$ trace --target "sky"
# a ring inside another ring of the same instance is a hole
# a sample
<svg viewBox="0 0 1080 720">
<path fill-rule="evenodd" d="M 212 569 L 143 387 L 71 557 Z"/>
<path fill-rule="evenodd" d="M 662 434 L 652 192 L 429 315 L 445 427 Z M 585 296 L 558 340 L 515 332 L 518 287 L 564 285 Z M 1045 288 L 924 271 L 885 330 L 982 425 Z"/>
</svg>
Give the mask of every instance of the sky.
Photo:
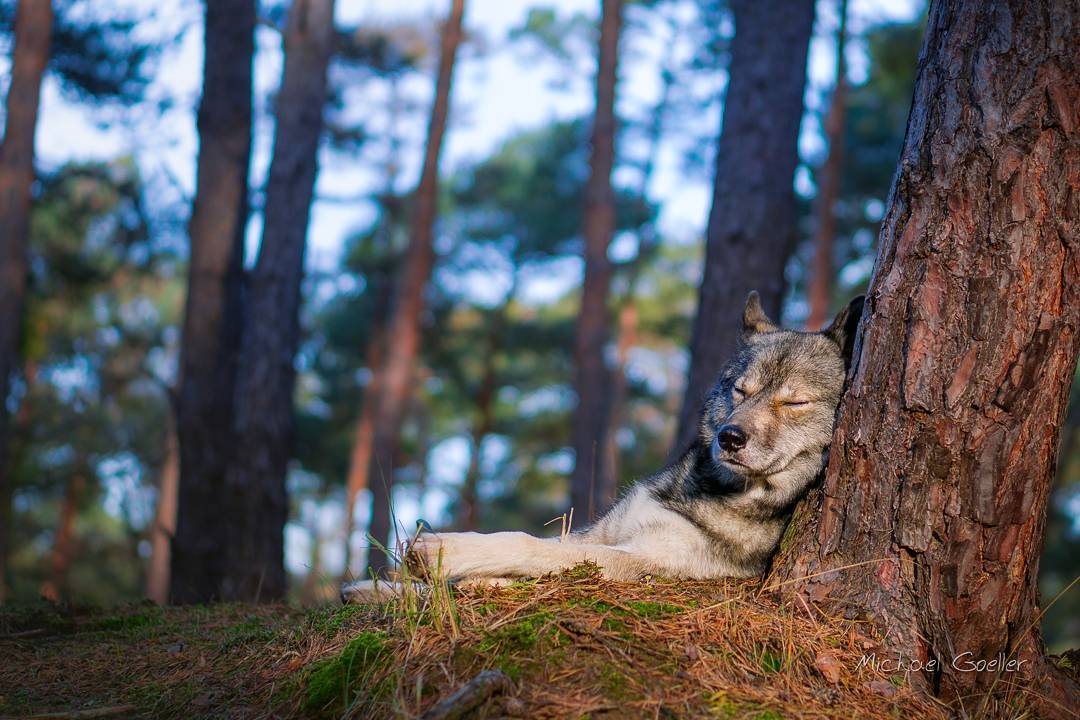
<svg viewBox="0 0 1080 720">
<path fill-rule="evenodd" d="M 150 21 L 135 30 L 147 37 L 176 37 L 176 41 L 164 50 L 148 96 L 171 106 L 148 123 L 140 108 L 92 110 L 69 101 L 54 78 L 45 82 L 36 145 L 40 165 L 47 170 L 73 160 L 109 159 L 130 154 L 162 195 L 189 202 L 194 190 L 197 137 L 194 113 L 198 101 L 202 67 L 201 5 L 194 0 L 158 0 Z M 465 21 L 468 43 L 462 49 L 455 76 L 450 122 L 442 163 L 444 173 L 483 157 L 517 132 L 588 114 L 592 105 L 593 60 L 586 57 L 574 71 L 506 42 L 507 32 L 522 24 L 530 7 L 547 4 L 564 13 L 580 12 L 595 17 L 599 0 L 468 0 Z M 306 265 L 311 272 L 335 269 L 346 237 L 373 218 L 371 203 L 339 201 L 373 191 L 378 180 L 374 172 L 349 157 L 323 150 L 310 225 Z M 663 143 L 649 194 L 659 207 L 659 226 L 664 235 L 692 243 L 700 238 L 708 214 L 712 183 L 708 172 L 687 173 L 683 157 L 687 148 L 672 141 Z M 622 47 L 618 98 L 620 113 L 632 113 L 651 104 L 659 92 L 659 57 L 670 42 L 659 26 L 638 33 Z M 337 0 L 337 19 L 340 25 L 389 23 L 404 18 L 438 19 L 448 10 L 449 0 Z M 808 106 L 813 107 L 832 84 L 835 64 L 833 37 L 837 21 L 834 1 L 820 0 L 809 58 Z M 399 192 L 409 191 L 418 176 L 423 130 L 432 91 L 431 77 L 418 77 L 405 89 L 422 108 L 399 128 L 403 139 Z M 287 562 L 292 571 L 301 572 L 308 557 L 309 534 L 303 527 L 340 528 L 340 503 L 306 504 L 287 532 Z M 855 34 L 864 26 L 888 20 L 911 20 L 923 6 L 918 0 L 849 0 L 849 26 Z M 274 29 L 259 27 L 255 68 L 256 96 L 265 99 L 278 85 L 282 64 L 280 37 Z M 435 485 L 452 486 L 464 474 L 468 446 L 452 438 L 434 449 L 431 465 L 443 475 Z M 262 107 L 257 107 L 251 183 L 257 188 L 264 182 L 272 146 L 272 121 Z M 398 512 L 407 527 L 419 516 L 432 517 L 441 512 L 449 496 L 436 490 L 425 497 L 423 506 L 407 494 L 398 499 Z M 532 288 L 536 297 L 555 296 L 581 281 L 579 263 Z M 808 161 L 824 149 L 816 123 L 804 122 L 799 153 Z M 865 55 L 858 42 L 852 42 L 848 58 L 852 82 L 866 75 Z M 714 136 L 721 120 L 718 110 L 691 120 L 702 137 Z M 256 214 L 248 229 L 249 261 L 256 254 L 262 220 Z M 323 558 L 329 572 L 341 565 L 340 545 L 329 544 Z M 140 8 L 139 0 L 107 0 L 121 11 Z M 7 59 L 0 61 L 1 90 L 6 91 Z M 810 192 L 805 175 L 795 180 L 799 191 Z M 717 88 L 726 81 L 720 72 Z"/>
<path fill-rule="evenodd" d="M 552 62 L 539 62 L 504 41 L 509 30 L 522 24 L 529 8 L 543 3 L 524 0 L 469 0 L 464 25 L 475 41 L 465 48 L 456 73 L 450 123 L 442 164 L 444 171 L 484 156 L 516 132 L 588 113 L 592 104 L 592 66 L 561 88 L 553 86 L 566 71 Z M 116 110 L 97 112 L 67 101 L 54 78 L 45 83 L 37 142 L 38 157 L 46 167 L 74 160 L 103 159 L 133 152 L 146 173 L 164 173 L 187 198 L 193 195 L 197 141 L 194 121 L 201 76 L 201 12 L 195 0 L 161 0 L 154 15 L 156 25 L 144 31 L 153 38 L 159 26 L 180 32 L 179 42 L 165 53 L 150 89 L 151 98 L 174 98 L 175 106 L 150 127 Z M 699 235 L 708 212 L 710 185 L 708 177 L 684 177 L 675 154 L 665 147 L 651 190 L 660 205 L 660 227 L 671 235 Z M 309 267 L 334 267 L 346 235 L 370 219 L 372 209 L 364 204 L 315 200 L 309 234 Z M 620 107 L 639 107 L 654 100 L 659 90 L 658 57 L 665 38 L 635 38 L 632 60 L 623 60 L 619 88 Z M 338 24 L 387 23 L 399 18 L 440 18 L 447 0 L 338 0 Z M 835 59 L 831 36 L 836 23 L 834 2 L 821 0 L 810 54 L 808 103 L 831 85 Z M 351 196 L 374 182 L 361 168 L 323 156 L 317 194 L 325 196 Z M 922 7 L 917 0 L 851 0 L 852 29 L 878 21 L 909 19 Z M 259 28 L 256 70 L 257 96 L 264 97 L 276 88 L 281 72 L 280 40 L 273 29 Z M 258 185 L 265 176 L 271 149 L 272 124 L 263 117 L 256 130 L 252 181 Z M 416 142 L 404 147 L 402 190 L 413 186 L 417 175 L 422 122 L 413 122 Z M 595 17 L 599 3 L 595 0 L 556 0 L 546 3 L 565 13 L 581 12 Z M 804 127 L 800 150 L 805 157 L 822 149 L 816 127 Z M 866 69 L 857 42 L 849 58 L 854 81 Z M 255 250 L 261 227 L 257 217 L 251 228 L 251 252 Z M 702 118 L 703 127 L 719 127 L 719 116 Z M 110 0 L 119 7 L 138 7 L 138 0 Z M 430 96 L 432 83 L 424 81 L 416 94 Z"/>
</svg>

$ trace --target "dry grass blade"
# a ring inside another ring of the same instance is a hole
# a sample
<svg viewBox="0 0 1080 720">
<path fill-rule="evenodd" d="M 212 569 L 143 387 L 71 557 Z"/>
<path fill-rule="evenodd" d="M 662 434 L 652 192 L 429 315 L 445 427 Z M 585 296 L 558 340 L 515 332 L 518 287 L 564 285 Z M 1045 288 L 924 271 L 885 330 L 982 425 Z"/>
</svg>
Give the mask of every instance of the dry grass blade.
<svg viewBox="0 0 1080 720">
<path fill-rule="evenodd" d="M 119 617 L 92 615 L 36 641 L 5 643 L 6 662 L 0 665 L 0 713 L 24 716 L 45 711 L 65 712 L 86 707 L 90 698 L 100 707 L 134 703 L 143 715 L 170 719 L 202 714 L 250 717 L 414 719 L 441 708 L 469 705 L 490 689 L 500 689 L 500 709 L 527 718 L 593 718 L 723 717 L 891 720 L 896 717 L 947 718 L 951 710 L 918 697 L 903 674 L 888 674 L 861 659 L 879 640 L 866 635 L 867 623 L 829 617 L 802 600 L 784 601 L 754 581 L 673 581 L 651 578 L 635 583 L 603 581 L 595 566 L 584 565 L 556 576 L 499 587 L 451 588 L 442 582 L 417 582 L 405 568 L 390 602 L 310 611 L 305 615 L 284 607 L 137 608 Z M 1003 684 L 993 707 L 1021 716 L 1026 694 Z M 508 677 L 490 688 L 474 678 Z M 0 626 L 11 633 L 28 628 L 8 622 Z"/>
</svg>

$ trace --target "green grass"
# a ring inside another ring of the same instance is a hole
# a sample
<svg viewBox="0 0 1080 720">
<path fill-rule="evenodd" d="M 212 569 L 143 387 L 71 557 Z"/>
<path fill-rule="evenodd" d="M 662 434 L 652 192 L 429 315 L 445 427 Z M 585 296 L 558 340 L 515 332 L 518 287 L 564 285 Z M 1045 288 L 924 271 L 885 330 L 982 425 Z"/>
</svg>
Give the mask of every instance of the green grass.
<svg viewBox="0 0 1080 720">
<path fill-rule="evenodd" d="M 869 682 L 888 678 L 871 670 L 855 671 L 862 645 L 850 641 L 861 625 L 838 620 L 835 626 L 762 597 L 751 581 L 683 582 L 653 578 L 641 583 L 610 583 L 599 578 L 595 566 L 583 566 L 558 576 L 520 582 L 509 587 L 459 590 L 417 588 L 384 604 L 302 610 L 281 605 L 226 604 L 176 608 L 137 604 L 109 611 L 44 605 L 0 609 L 0 718 L 135 704 L 141 717 L 169 720 L 224 717 L 337 718 L 417 718 L 484 670 L 501 669 L 514 683 L 507 696 L 488 698 L 478 716 L 605 718 L 706 717 L 770 720 L 799 716 L 839 720 L 857 715 L 872 720 L 914 716 L 937 720 L 943 713 L 915 699 L 909 685 L 886 697 L 867 690 Z M 815 654 L 827 649 L 842 666 L 842 680 L 834 685 L 814 665 Z"/>
<path fill-rule="evenodd" d="M 392 680 L 381 676 L 391 656 L 386 634 L 376 632 L 362 632 L 349 642 L 338 655 L 319 662 L 308 674 L 305 689 L 304 709 L 321 717 L 338 717 L 345 710 L 359 704 L 379 700 L 393 689 Z"/>
</svg>

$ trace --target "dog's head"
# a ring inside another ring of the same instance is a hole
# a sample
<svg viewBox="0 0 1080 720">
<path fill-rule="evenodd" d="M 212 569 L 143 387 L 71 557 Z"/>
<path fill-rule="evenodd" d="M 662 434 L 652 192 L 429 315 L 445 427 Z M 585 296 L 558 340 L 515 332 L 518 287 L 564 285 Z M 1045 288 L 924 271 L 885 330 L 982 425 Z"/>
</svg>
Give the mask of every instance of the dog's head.
<svg viewBox="0 0 1080 720">
<path fill-rule="evenodd" d="M 821 453 L 830 444 L 836 410 L 841 396 L 847 365 L 850 361 L 854 336 L 862 312 L 863 296 L 856 297 L 822 332 L 803 332 L 782 330 L 768 318 L 762 309 L 756 292 L 750 292 L 744 310 L 742 342 L 738 351 L 724 368 L 707 401 L 700 428 L 702 448 L 710 448 L 713 463 L 745 478 L 764 477 L 783 471 L 796 459 L 809 453 Z"/>
</svg>

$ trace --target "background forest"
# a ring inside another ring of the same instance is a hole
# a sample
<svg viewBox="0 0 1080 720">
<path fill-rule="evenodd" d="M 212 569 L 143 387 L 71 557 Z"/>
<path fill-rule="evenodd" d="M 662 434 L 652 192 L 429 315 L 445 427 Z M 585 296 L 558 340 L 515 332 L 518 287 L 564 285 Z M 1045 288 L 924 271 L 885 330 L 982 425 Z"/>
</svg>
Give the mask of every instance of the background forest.
<svg viewBox="0 0 1080 720">
<path fill-rule="evenodd" d="M 618 38 L 613 124 L 603 125 L 595 94 L 601 3 L 583 0 L 532 4 L 474 0 L 464 12 L 451 1 L 342 2 L 327 37 L 289 40 L 289 3 L 260 2 L 254 35 L 249 190 L 235 235 L 242 238 L 246 309 L 263 321 L 233 338 L 245 346 L 236 386 L 252 400 L 234 411 L 267 453 L 232 473 L 264 473 L 284 462 L 286 492 L 261 517 L 286 516 L 283 543 L 288 598 L 307 605 L 335 600 L 341 579 L 363 576 L 382 561 L 367 537 L 392 544 L 389 509 L 404 534 L 421 518 L 435 528 L 548 531 L 573 502 L 577 519 L 618 485 L 662 467 L 677 441 L 687 382 L 720 125 L 735 30 L 727 5 L 718 0 L 656 0 L 624 3 Z M 25 298 L 17 366 L 8 396 L 7 459 L 0 491 L 2 598 L 23 601 L 38 597 L 108 605 L 145 597 L 167 599 L 184 434 L 186 400 L 179 391 L 186 313 L 210 295 L 187 296 L 196 278 L 191 247 L 198 228 L 196 157 L 214 120 L 196 122 L 203 85 L 204 19 L 201 3 L 56 0 L 36 137 Z M 866 285 L 910 106 L 925 14 L 921 4 L 863 0 L 819 0 L 813 24 L 794 175 L 796 240 L 777 257 L 784 323 L 817 328 Z M 1080 548 L 1080 395 L 1073 389 L 1040 570 L 1043 598 L 1053 597 L 1077 575 Z M 583 440 L 581 327 L 592 320 L 607 333 L 592 356 L 606 389 L 599 437 Z M 610 244 L 590 245 L 596 153 L 601 128 L 611 129 Z M 1080 594 L 1072 592 L 1042 619 L 1051 650 L 1080 645 Z M 9 95 L 17 2 L 0 3 L 3 61 L 0 94 Z M 583 305 L 586 256 L 599 263 L 601 304 Z M 292 345 L 295 383 L 261 360 Z M 284 388 L 291 430 L 275 436 L 281 403 L 267 388 Z M 326 89 L 302 81 L 305 68 L 325 60 Z M 280 275 L 300 289 L 296 308 L 273 290 Z M 224 485 L 194 505 L 231 507 Z M 594 447 L 594 459 L 584 463 L 575 447 Z M 428 250 L 416 249 L 427 218 Z"/>
</svg>

